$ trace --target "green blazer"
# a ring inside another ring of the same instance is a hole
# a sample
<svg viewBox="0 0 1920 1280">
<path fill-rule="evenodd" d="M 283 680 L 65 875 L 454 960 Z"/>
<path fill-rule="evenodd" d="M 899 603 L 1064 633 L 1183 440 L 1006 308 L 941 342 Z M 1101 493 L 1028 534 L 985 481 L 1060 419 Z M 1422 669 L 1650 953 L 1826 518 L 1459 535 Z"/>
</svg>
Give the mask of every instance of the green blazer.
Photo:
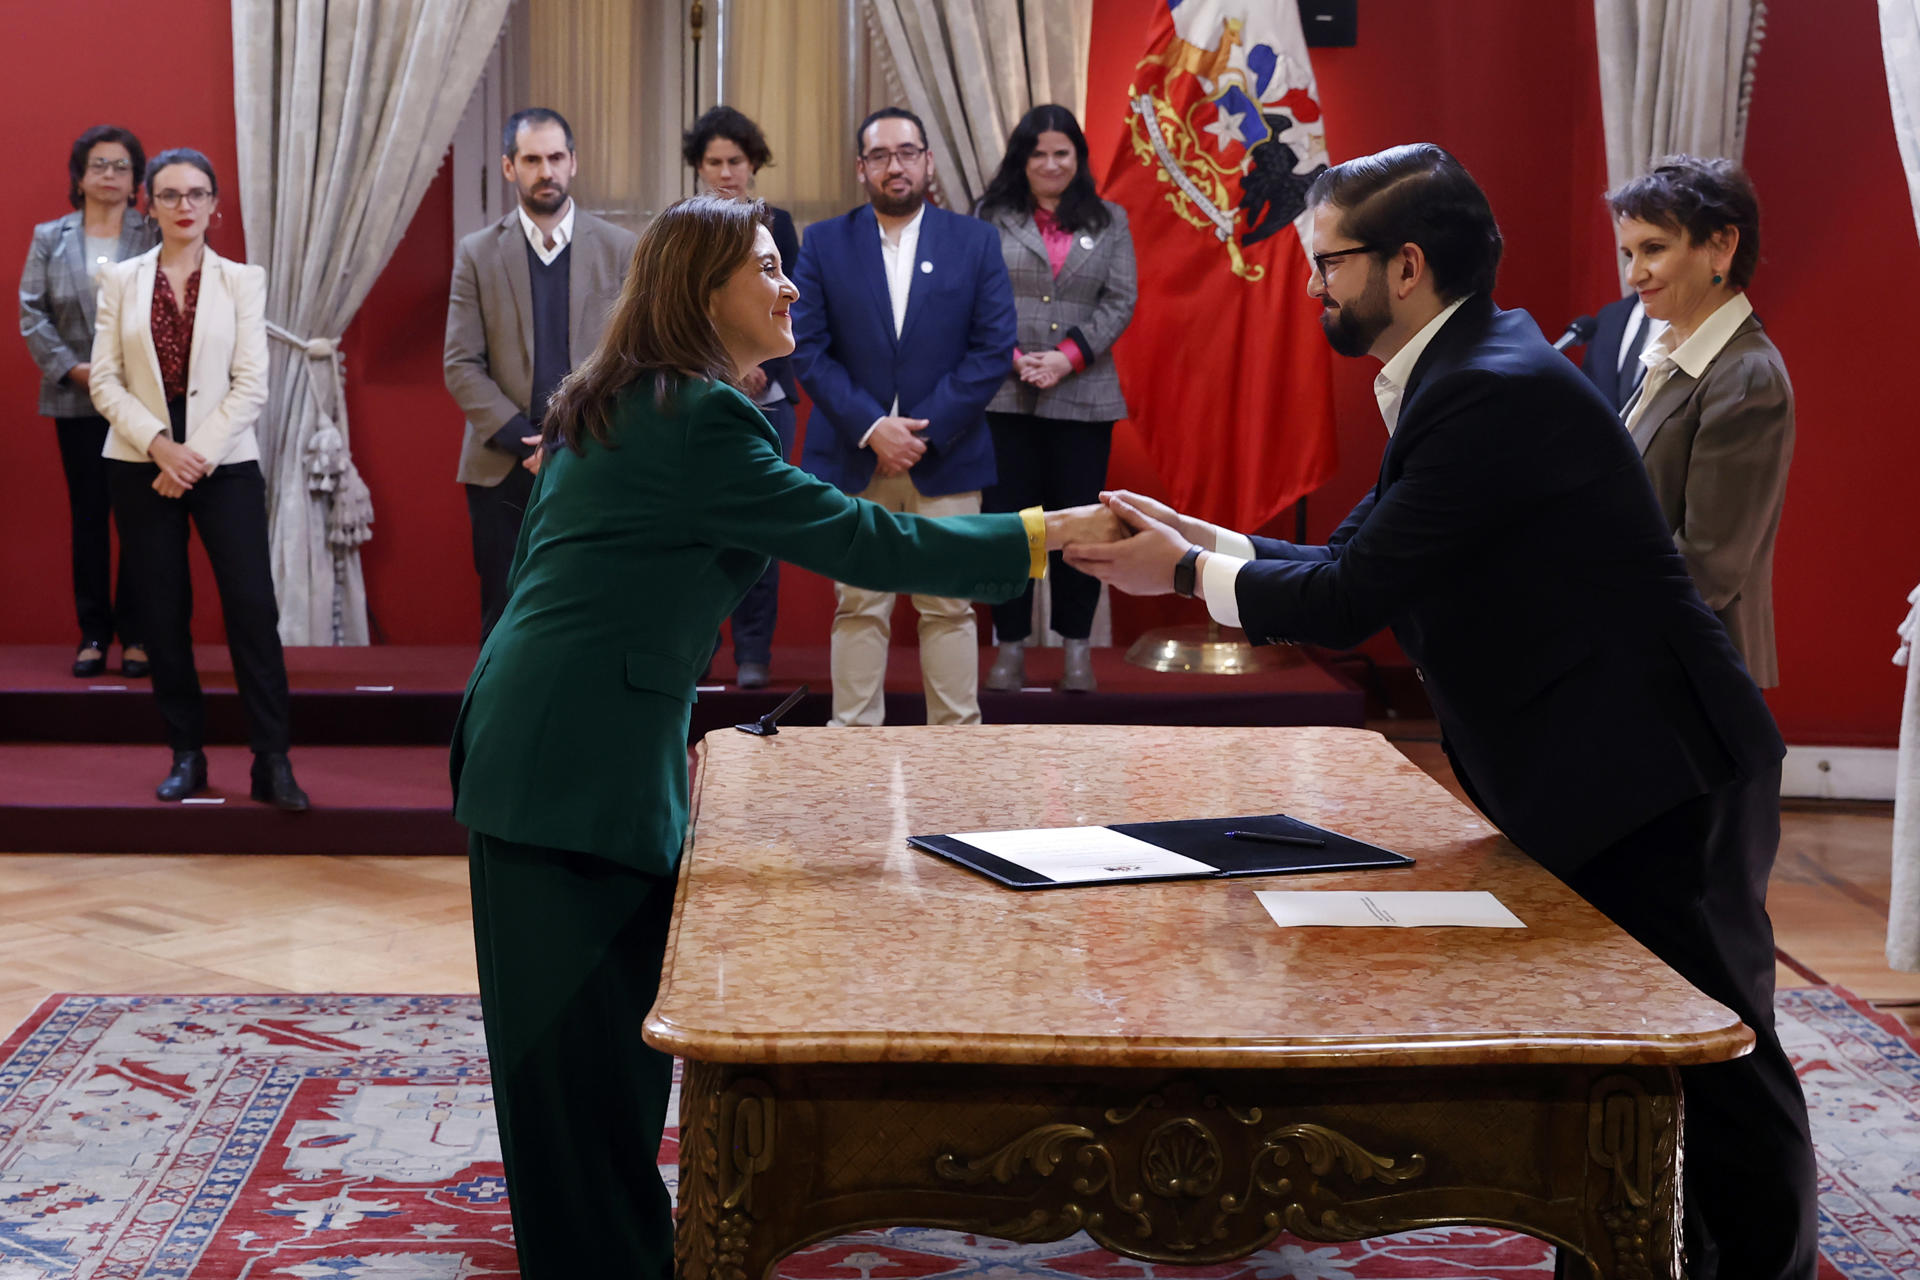
<svg viewBox="0 0 1920 1280">
<path fill-rule="evenodd" d="M 584 454 L 564 448 L 548 456 L 534 487 L 516 551 L 508 605 L 478 657 L 455 728 L 451 759 L 456 818 L 471 829 L 515 842 L 593 853 L 653 874 L 669 873 L 678 861 L 687 819 L 687 739 L 691 701 L 721 624 L 774 557 L 870 590 L 1001 601 L 1017 596 L 1028 580 L 1029 556 L 1022 520 L 1012 514 L 925 518 L 891 512 L 847 495 L 782 460 L 776 431 L 746 398 L 728 386 L 689 380 L 666 412 L 655 407 L 650 387 L 624 392 L 614 414 L 611 449 L 588 441 Z"/>
</svg>

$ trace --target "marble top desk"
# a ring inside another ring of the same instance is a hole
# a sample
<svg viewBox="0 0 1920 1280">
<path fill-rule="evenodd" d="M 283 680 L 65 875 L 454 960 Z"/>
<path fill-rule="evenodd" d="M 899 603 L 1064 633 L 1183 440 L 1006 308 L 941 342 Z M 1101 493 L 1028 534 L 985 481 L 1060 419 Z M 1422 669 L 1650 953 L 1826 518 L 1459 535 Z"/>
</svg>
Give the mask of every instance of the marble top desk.
<svg viewBox="0 0 1920 1280">
<path fill-rule="evenodd" d="M 1446 1223 L 1505 1224 L 1572 1248 L 1603 1277 L 1678 1276 L 1678 1066 L 1740 1056 L 1752 1035 L 1729 1011 L 1691 988 L 1377 736 L 1361 730 L 987 725 L 979 728 L 791 729 L 770 740 L 719 732 L 704 740 L 672 937 L 647 1039 L 688 1060 L 682 1107 L 679 1269 L 685 1280 L 759 1280 L 791 1249 L 856 1228 L 909 1222 L 1030 1241 L 1087 1231 L 1107 1249 L 1151 1261 L 1202 1264 L 1248 1255 L 1283 1230 L 1311 1240 L 1353 1239 Z M 905 845 L 908 834 L 1282 812 L 1415 856 L 1415 868 L 1017 892 Z M 1527 929 L 1278 929 L 1253 895 L 1270 888 L 1492 889 Z"/>
</svg>

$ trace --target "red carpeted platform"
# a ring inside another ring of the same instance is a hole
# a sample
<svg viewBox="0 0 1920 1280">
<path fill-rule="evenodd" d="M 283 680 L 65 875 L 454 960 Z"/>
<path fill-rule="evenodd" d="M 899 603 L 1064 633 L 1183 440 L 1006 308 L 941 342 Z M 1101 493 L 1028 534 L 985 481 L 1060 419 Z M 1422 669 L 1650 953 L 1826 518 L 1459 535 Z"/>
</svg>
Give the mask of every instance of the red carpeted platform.
<svg viewBox="0 0 1920 1280">
<path fill-rule="evenodd" d="M 981 693 L 983 719 L 992 723 L 1095 723 L 1237 725 L 1362 725 L 1364 696 L 1353 682 L 1302 657 L 1297 665 L 1243 677 L 1151 672 L 1127 663 L 1118 649 L 1095 650 L 1098 692 L 1081 695 L 1054 694 L 1049 686 L 1060 676 L 1061 650 L 1030 650 L 1028 691 L 1016 694 Z M 294 743 L 304 745 L 372 743 L 422 745 L 447 742 L 476 650 L 465 646 L 375 646 L 355 648 L 288 648 Z M 71 650 L 58 646 L 0 646 L 0 741 L 160 743 L 162 729 L 145 680 L 131 680 L 114 673 L 89 681 L 70 677 Z M 829 650 L 824 646 L 776 652 L 771 689 L 745 692 L 732 685 L 734 670 L 730 656 L 719 656 L 693 710 L 691 737 L 761 715 L 802 682 L 813 692 L 783 720 L 795 724 L 824 724 L 830 713 Z M 244 743 L 244 723 L 225 647 L 201 645 L 196 654 L 207 699 L 209 741 Z M 888 721 L 903 724 L 925 720 L 916 649 L 894 649 L 887 678 Z M 983 674 L 992 653 L 982 649 Z"/>
<path fill-rule="evenodd" d="M 70 648 L 0 645 L 0 851 L 76 852 L 463 853 L 465 837 L 450 816 L 445 750 L 476 650 L 466 645 L 288 649 L 295 768 L 315 807 L 305 815 L 283 814 L 249 801 L 244 721 L 225 647 L 204 645 L 196 652 L 206 694 L 214 804 L 165 805 L 151 796 L 169 761 L 148 682 L 110 674 L 88 681 L 70 677 Z M 986 722 L 1244 725 L 1363 724 L 1364 695 L 1351 681 L 1301 656 L 1296 665 L 1242 677 L 1156 673 L 1132 666 L 1116 650 L 1096 650 L 1097 693 L 1057 694 L 1049 686 L 1060 676 L 1061 650 L 1031 651 L 1027 692 L 980 695 Z M 776 652 L 771 688 L 745 692 L 734 686 L 731 658 L 720 657 L 692 709 L 691 739 L 761 716 L 803 682 L 812 690 L 782 721 L 791 725 L 824 725 L 831 708 L 828 650 L 824 646 Z M 887 716 L 895 724 L 921 723 L 925 715 L 916 650 L 895 649 L 887 677 Z"/>
<path fill-rule="evenodd" d="M 295 753 L 297 777 L 314 804 L 306 814 L 287 814 L 248 798 L 251 755 L 244 747 L 209 747 L 210 788 L 192 803 L 162 803 L 152 793 L 171 762 L 166 749 L 159 745 L 0 743 L 0 852 L 270 853 L 289 854 L 464 854 L 466 833 L 452 819 L 446 750 L 439 746 L 301 747 Z"/>
</svg>

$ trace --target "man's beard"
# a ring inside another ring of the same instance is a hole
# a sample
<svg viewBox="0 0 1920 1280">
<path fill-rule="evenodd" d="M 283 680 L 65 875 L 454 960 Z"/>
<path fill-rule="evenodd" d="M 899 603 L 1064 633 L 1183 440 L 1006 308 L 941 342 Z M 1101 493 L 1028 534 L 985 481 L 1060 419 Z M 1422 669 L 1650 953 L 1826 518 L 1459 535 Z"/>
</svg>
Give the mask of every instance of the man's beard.
<svg viewBox="0 0 1920 1280">
<path fill-rule="evenodd" d="M 928 189 L 924 186 L 914 186 L 905 196 L 896 198 L 883 189 L 870 189 L 870 200 L 876 212 L 889 217 L 904 217 L 912 215 L 925 203 Z"/>
<path fill-rule="evenodd" d="M 1352 358 L 1366 355 L 1392 321 L 1384 273 L 1375 273 L 1363 295 L 1354 301 L 1331 308 L 1324 308 L 1320 321 L 1329 344 L 1337 354 Z"/>
<path fill-rule="evenodd" d="M 523 204 L 530 213 L 544 215 L 556 213 L 564 206 L 569 196 L 569 189 L 563 185 L 542 188 L 536 192 L 523 192 L 521 198 Z"/>
</svg>

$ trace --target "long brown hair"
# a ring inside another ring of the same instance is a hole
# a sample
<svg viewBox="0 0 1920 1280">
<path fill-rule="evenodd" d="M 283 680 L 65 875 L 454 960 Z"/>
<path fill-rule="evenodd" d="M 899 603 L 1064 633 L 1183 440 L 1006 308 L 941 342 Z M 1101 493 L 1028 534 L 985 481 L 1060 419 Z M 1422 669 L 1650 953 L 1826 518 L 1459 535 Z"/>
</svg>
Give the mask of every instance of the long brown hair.
<svg viewBox="0 0 1920 1280">
<path fill-rule="evenodd" d="M 614 406 L 622 391 L 650 376 L 655 404 L 664 410 L 681 384 L 690 379 L 731 382 L 738 376 L 708 313 L 709 300 L 731 275 L 750 259 L 758 227 L 765 219 L 765 204 L 701 194 L 672 204 L 643 231 L 604 335 L 593 354 L 566 377 L 549 402 L 543 421 L 543 447 L 553 449 L 563 445 L 584 453 L 583 435 L 609 447 Z"/>
</svg>

